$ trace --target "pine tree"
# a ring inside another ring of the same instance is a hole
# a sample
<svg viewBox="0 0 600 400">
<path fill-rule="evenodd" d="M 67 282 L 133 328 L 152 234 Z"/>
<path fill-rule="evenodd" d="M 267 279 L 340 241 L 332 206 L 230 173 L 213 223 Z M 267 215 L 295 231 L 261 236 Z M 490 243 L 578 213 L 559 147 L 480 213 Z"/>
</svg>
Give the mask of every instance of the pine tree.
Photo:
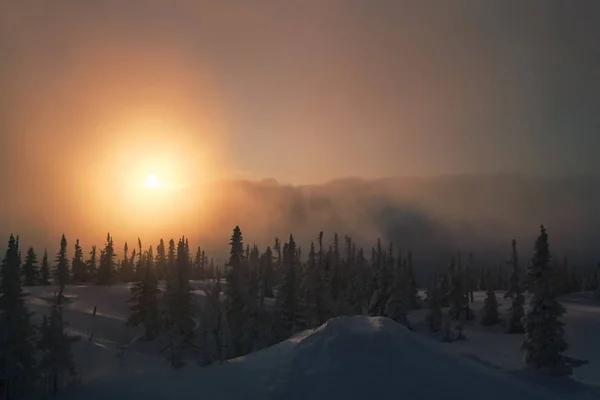
<svg viewBox="0 0 600 400">
<path fill-rule="evenodd" d="M 200 280 L 205 279 L 204 263 L 204 259 L 202 250 L 201 249 L 198 245 L 193 265 L 194 266 L 192 275 L 194 279 L 198 279 Z"/>
<path fill-rule="evenodd" d="M 416 281 L 415 272 L 413 266 L 413 260 L 412 253 L 413 252 L 409 251 L 407 257 L 407 265 L 405 273 L 406 273 L 406 279 L 408 286 L 408 293 L 409 303 L 412 309 L 417 309 L 421 308 L 421 299 L 418 293 L 418 286 Z"/>
<path fill-rule="evenodd" d="M 508 263 L 512 268 L 509 280 L 509 288 L 504 297 L 505 299 L 510 298 L 512 299 L 511 314 L 508 323 L 508 333 L 523 333 L 524 331 L 522 320 L 525 314 L 524 305 L 525 300 L 521 283 L 519 262 L 518 257 L 517 244 L 516 240 L 512 240 L 512 255 L 511 259 Z"/>
<path fill-rule="evenodd" d="M 173 239 L 170 239 L 168 248 L 166 269 L 166 274 L 165 276 L 168 284 L 171 275 L 175 268 L 176 258 L 176 250 L 175 243 Z"/>
<path fill-rule="evenodd" d="M 30 247 L 27 253 L 23 267 L 24 282 L 24 286 L 33 286 L 37 285 L 40 280 L 40 272 L 38 268 L 37 261 L 37 257 L 33 248 L 34 247 Z"/>
<path fill-rule="evenodd" d="M 160 321 L 158 307 L 158 297 L 160 293 L 153 266 L 153 261 L 152 248 L 150 248 L 144 258 L 145 262 L 145 267 L 143 279 L 135 283 L 131 288 L 132 298 L 128 301 L 134 305 L 131 308 L 132 313 L 128 319 L 128 325 L 135 327 L 142 325 L 145 330 L 144 340 L 151 340 L 155 338 L 160 329 Z"/>
<path fill-rule="evenodd" d="M 158 280 L 162 280 L 166 278 L 167 263 L 166 250 L 165 245 L 163 239 L 160 239 L 159 245 L 157 246 L 156 265 L 157 276 Z"/>
<path fill-rule="evenodd" d="M 122 282 L 131 282 L 134 278 L 133 264 L 129 258 L 129 250 L 127 242 L 125 242 L 123 250 L 123 259 L 121 262 L 121 267 L 119 271 L 119 277 Z"/>
<path fill-rule="evenodd" d="M 273 261 L 273 256 L 271 248 L 267 247 L 264 253 L 261 258 L 261 263 L 262 273 L 263 279 L 264 297 L 270 298 L 274 298 L 274 294 L 273 290 L 275 286 L 275 277 Z"/>
<path fill-rule="evenodd" d="M 440 306 L 440 292 L 438 280 L 434 278 L 430 289 L 429 290 L 429 294 L 427 302 L 429 308 L 429 312 L 427 316 L 427 321 L 430 331 L 436 333 L 440 331 L 442 327 L 442 310 Z"/>
<path fill-rule="evenodd" d="M 263 324 L 264 317 L 262 305 L 262 291 L 259 276 L 259 263 L 260 253 L 258 248 L 255 244 L 250 252 L 248 252 L 244 262 L 249 270 L 248 290 L 243 313 L 246 317 L 245 324 L 242 328 L 241 347 L 242 354 L 247 354 L 262 349 L 268 345 Z"/>
<path fill-rule="evenodd" d="M 401 253 L 399 253 L 393 273 L 393 281 L 388 301 L 386 302 L 385 313 L 387 317 L 397 322 L 406 326 L 409 326 L 407 315 L 410 300 L 409 297 L 409 283 L 407 279 L 406 269 L 403 263 Z"/>
<path fill-rule="evenodd" d="M 73 276 L 73 280 L 76 282 L 87 282 L 86 269 L 86 265 L 83 259 L 83 251 L 80 245 L 79 239 L 77 239 L 74 248 L 74 254 L 71 265 L 71 269 Z"/>
<path fill-rule="evenodd" d="M 87 276 L 89 280 L 93 280 L 96 279 L 97 272 L 97 251 L 96 246 L 92 246 L 92 248 L 89 254 L 90 254 L 90 259 L 86 262 L 87 266 L 86 276 Z"/>
<path fill-rule="evenodd" d="M 65 286 L 68 281 L 69 277 L 69 271 L 68 267 L 69 263 L 67 257 L 67 243 L 64 233 L 61 238 L 60 249 L 56 259 L 56 264 L 54 270 L 55 281 L 59 286 L 59 291 L 58 295 L 62 302 L 63 297 L 63 293 Z"/>
<path fill-rule="evenodd" d="M 298 297 L 297 266 L 298 268 L 297 250 L 295 242 L 291 234 L 289 242 L 284 244 L 283 249 L 283 263 L 282 280 L 278 289 L 275 321 L 273 329 L 273 337 L 276 342 L 284 340 L 296 332 L 299 312 Z"/>
<path fill-rule="evenodd" d="M 181 356 L 178 354 L 181 349 L 191 349 L 195 347 L 194 317 L 194 312 L 189 282 L 191 274 L 191 270 L 189 252 L 189 247 L 185 243 L 185 238 L 181 238 L 178 242 L 177 249 L 177 253 L 174 270 L 170 274 L 170 284 L 167 290 L 168 311 L 169 325 L 169 334 L 172 341 L 170 345 L 172 357 L 171 362 L 174 367 L 179 367 L 184 365 Z"/>
<path fill-rule="evenodd" d="M 381 241 L 378 239 L 376 250 L 374 252 L 373 266 L 374 270 L 372 295 L 369 307 L 369 315 L 374 316 L 382 316 L 385 312 L 385 305 L 389 298 L 390 290 L 389 286 L 392 279 L 392 271 L 389 267 L 383 250 L 381 245 Z"/>
<path fill-rule="evenodd" d="M 34 381 L 36 364 L 35 351 L 35 331 L 30 321 L 31 314 L 25 306 L 25 295 L 22 290 L 21 283 L 19 259 L 19 246 L 18 239 L 11 235 L 5 255 L 0 268 L 0 384 L 4 389 L 4 399 L 21 398 L 25 389 Z"/>
<path fill-rule="evenodd" d="M 572 374 L 573 360 L 560 354 L 567 350 L 567 344 L 564 338 L 564 324 L 558 320 L 565 312 L 564 307 L 557 301 L 556 296 L 551 287 L 550 253 L 547 232 L 542 224 L 540 235 L 536 241 L 534 254 L 528 268 L 526 280 L 527 284 L 527 289 L 531 296 L 524 321 L 525 337 L 522 348 L 525 352 L 524 360 L 526 364 L 542 372 L 557 375 L 567 375 Z"/>
<path fill-rule="evenodd" d="M 65 331 L 66 324 L 63 320 L 63 315 L 61 303 L 59 296 L 55 296 L 51 309 L 49 318 L 44 314 L 42 324 L 39 329 L 40 335 L 40 339 L 37 345 L 38 349 L 42 351 L 42 357 L 40 363 L 39 368 L 44 378 L 45 387 L 52 392 L 56 392 L 65 385 L 65 376 L 67 375 L 73 378 L 77 375 L 75 364 L 71 348 L 72 344 L 80 338 L 68 335 Z"/>
<path fill-rule="evenodd" d="M 486 297 L 484 300 L 484 307 L 482 311 L 482 317 L 480 323 L 484 326 L 491 326 L 499 323 L 498 304 L 495 292 L 491 289 L 492 285 L 490 284 L 486 293 Z"/>
<path fill-rule="evenodd" d="M 100 263 L 97 274 L 97 283 L 101 285 L 112 285 L 115 281 L 115 260 L 114 260 L 116 256 L 114 252 L 113 241 L 112 237 L 108 233 L 104 249 L 101 256 Z"/>
<path fill-rule="evenodd" d="M 240 342 L 243 334 L 243 326 L 245 325 L 247 316 L 243 314 L 247 290 L 246 272 L 244 269 L 244 246 L 242 233 L 238 225 L 233 231 L 230 243 L 230 256 L 227 266 L 229 270 L 227 274 L 225 291 L 226 295 L 225 312 L 225 317 L 231 336 L 233 357 L 237 357 L 243 353 Z"/>
<path fill-rule="evenodd" d="M 50 274 L 50 269 L 47 250 L 45 250 L 40 269 L 40 285 L 46 286 L 50 285 L 50 280 L 49 282 Z"/>
<path fill-rule="evenodd" d="M 319 326 L 326 322 L 331 315 L 331 306 L 330 308 L 331 301 L 329 297 L 329 291 L 327 285 L 329 278 L 325 264 L 325 255 L 323 245 L 323 232 L 321 231 L 318 236 L 318 241 L 319 249 L 316 258 L 316 268 L 314 272 L 314 315 L 316 324 Z"/>
<path fill-rule="evenodd" d="M 217 270 L 214 277 L 216 279 L 214 287 L 208 289 L 201 316 L 200 327 L 200 342 L 201 350 L 204 356 L 204 365 L 210 364 L 216 361 L 221 361 L 224 357 L 223 353 L 224 349 L 223 342 L 224 319 L 223 308 L 220 299 L 221 288 L 219 271 Z"/>
<path fill-rule="evenodd" d="M 465 280 L 463 276 L 460 253 L 457 258 L 453 257 L 451 261 L 449 270 L 450 282 L 449 298 L 450 306 L 449 314 L 455 321 L 465 317 L 464 313 L 466 301 L 465 295 L 466 291 L 464 285 Z"/>
</svg>

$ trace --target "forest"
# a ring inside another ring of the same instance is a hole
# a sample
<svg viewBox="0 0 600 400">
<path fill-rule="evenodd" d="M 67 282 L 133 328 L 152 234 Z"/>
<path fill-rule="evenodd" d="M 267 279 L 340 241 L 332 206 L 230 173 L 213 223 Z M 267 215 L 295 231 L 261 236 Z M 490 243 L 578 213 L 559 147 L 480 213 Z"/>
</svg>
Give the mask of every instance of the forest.
<svg viewBox="0 0 600 400">
<path fill-rule="evenodd" d="M 240 228 L 236 225 L 230 238 L 228 263 L 220 268 L 199 246 L 194 251 L 185 237 L 144 248 L 141 239 L 131 252 L 126 242 L 119 260 L 110 233 L 102 248 L 92 247 L 87 257 L 78 239 L 73 246 L 73 257 L 68 258 L 68 240 L 62 235 L 59 251 L 51 258 L 46 250 L 40 260 L 34 249 L 29 247 L 23 256 L 18 237 L 10 236 L 0 271 L 0 382 L 5 398 L 17 398 L 33 387 L 42 392 L 53 392 L 78 383 L 78 372 L 70 347 L 78 340 L 93 340 L 93 332 L 88 338 L 72 334 L 63 320 L 63 310 L 72 300 L 63 294 L 68 285 L 110 285 L 128 283 L 130 291 L 128 327 L 140 329 L 139 341 L 160 341 L 164 355 L 176 370 L 193 361 L 204 366 L 252 353 L 283 341 L 304 330 L 318 327 L 333 317 L 357 315 L 384 316 L 412 330 L 407 314 L 412 310 L 427 308 L 427 328 L 442 341 L 464 340 L 463 324 L 476 322 L 483 326 L 499 325 L 497 291 L 512 302 L 504 330 L 506 334 L 526 333 L 523 345 L 525 363 L 542 372 L 553 375 L 569 375 L 573 368 L 587 362 L 562 355 L 567 348 L 560 316 L 565 312 L 558 299 L 560 295 L 598 289 L 598 270 L 572 267 L 568 260 L 551 253 L 547 232 L 542 225 L 529 263 L 522 266 L 516 240 L 507 247 L 507 262 L 493 268 L 476 262 L 474 255 L 457 253 L 425 281 L 417 282 L 418 262 L 409 250 L 392 243 L 384 245 L 379 239 L 366 251 L 347 236 L 342 239 L 336 234 L 328 241 L 321 231 L 304 251 L 291 234 L 285 242 L 277 239 L 263 250 L 247 244 Z M 36 326 L 26 305 L 27 288 L 33 286 L 52 286 L 56 290 L 40 323 Z M 479 316 L 469 308 L 476 290 L 485 291 L 485 306 Z M 207 284 L 202 297 L 196 294 L 191 284 L 198 280 Z"/>
</svg>

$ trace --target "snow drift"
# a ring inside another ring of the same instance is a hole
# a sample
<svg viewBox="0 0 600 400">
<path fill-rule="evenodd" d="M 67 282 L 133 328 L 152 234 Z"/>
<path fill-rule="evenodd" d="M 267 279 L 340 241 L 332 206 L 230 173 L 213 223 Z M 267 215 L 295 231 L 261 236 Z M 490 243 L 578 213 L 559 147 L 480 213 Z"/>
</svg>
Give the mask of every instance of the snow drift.
<svg viewBox="0 0 600 400">
<path fill-rule="evenodd" d="M 418 400 L 442 399 L 463 399 L 468 397 L 485 395 L 486 399 L 548 399 L 552 396 L 511 376 L 464 358 L 447 353 L 441 345 L 426 339 L 387 318 L 354 316 L 335 318 L 316 329 L 303 332 L 280 344 L 253 354 L 206 368 L 191 366 L 175 372 L 159 359 L 154 362 L 163 364 L 149 367 L 149 359 L 145 356 L 142 369 L 134 367 L 130 373 L 116 371 L 112 378 L 94 382 L 63 394 L 63 398 L 108 399 L 132 398 L 165 399 L 209 398 L 213 400 L 222 399 L 328 399 L 400 398 Z"/>
</svg>

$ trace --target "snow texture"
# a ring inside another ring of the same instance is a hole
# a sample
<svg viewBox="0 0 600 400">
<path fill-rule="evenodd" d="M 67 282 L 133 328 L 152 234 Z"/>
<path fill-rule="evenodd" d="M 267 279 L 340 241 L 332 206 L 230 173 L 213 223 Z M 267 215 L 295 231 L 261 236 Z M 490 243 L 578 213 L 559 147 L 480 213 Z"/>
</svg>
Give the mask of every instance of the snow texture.
<svg viewBox="0 0 600 400">
<path fill-rule="evenodd" d="M 81 334 L 94 329 L 93 341 L 82 340 L 74 345 L 76 361 L 82 374 L 82 386 L 59 393 L 58 399 L 187 399 L 208 398 L 212 400 L 247 399 L 328 399 L 398 398 L 419 400 L 442 399 L 451 400 L 485 396 L 487 400 L 600 399 L 596 387 L 600 374 L 600 347 L 596 349 L 592 344 L 600 332 L 600 304 L 591 293 L 576 294 L 562 300 L 568 312 L 563 319 L 566 323 L 566 338 L 571 345 L 567 355 L 590 359 L 590 364 L 576 369 L 573 379 L 540 377 L 524 368 L 520 346 L 523 336 L 505 334 L 503 325 L 486 328 L 475 322 L 464 325 L 467 340 L 449 344 L 441 342 L 428 332 L 425 320 L 427 309 L 412 312 L 408 317 L 416 333 L 387 318 L 358 316 L 334 318 L 317 329 L 302 332 L 279 344 L 250 355 L 203 368 L 192 363 L 179 370 L 172 370 L 165 355 L 159 353 L 153 344 L 131 343 L 138 331 L 124 329 L 129 293 L 127 285 L 116 285 L 111 287 L 85 286 L 67 286 L 65 294 L 74 301 L 65 306 L 65 317 L 74 331 Z M 29 307 L 38 314 L 47 310 L 48 304 L 44 299 L 52 295 L 54 288 L 36 286 L 28 299 Z M 504 301 L 498 292 L 501 317 L 506 320 L 510 301 Z M 484 293 L 476 292 L 472 309 L 477 311 L 482 309 Z M 130 341 L 122 358 L 116 357 L 118 342 Z M 198 297 L 202 297 L 202 285 L 193 283 Z M 97 316 L 91 316 L 94 305 L 98 306 Z"/>
</svg>

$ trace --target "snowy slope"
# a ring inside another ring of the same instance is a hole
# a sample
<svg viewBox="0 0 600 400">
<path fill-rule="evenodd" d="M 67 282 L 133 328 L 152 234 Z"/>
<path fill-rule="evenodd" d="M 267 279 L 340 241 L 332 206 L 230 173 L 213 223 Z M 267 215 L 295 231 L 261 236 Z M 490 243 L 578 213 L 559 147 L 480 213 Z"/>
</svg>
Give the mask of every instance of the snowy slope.
<svg viewBox="0 0 600 400">
<path fill-rule="evenodd" d="M 65 399 L 109 399 L 131 398 L 166 399 L 170 398 L 189 399 L 202 397 L 213 399 L 327 399 L 402 398 L 418 400 L 440 399 L 461 399 L 486 393 L 486 399 L 548 399 L 559 398 L 544 390 L 524 383 L 515 378 L 464 358 L 456 357 L 446 352 L 434 342 L 429 341 L 386 318 L 373 318 L 357 316 L 332 319 L 316 330 L 305 332 L 281 344 L 251 355 L 207 368 L 191 366 L 179 371 L 172 370 L 156 361 L 150 365 L 145 361 L 143 369 L 120 374 L 109 379 L 102 379 L 61 395 Z"/>
<path fill-rule="evenodd" d="M 600 369 L 600 352 L 590 342 L 600 333 L 600 323 L 597 319 L 600 304 L 587 294 L 575 295 L 565 300 L 567 311 L 567 337 L 571 344 L 571 355 L 590 359 L 590 365 L 575 369 L 576 380 L 560 379 L 548 380 L 524 372 L 519 347 L 523 335 L 505 335 L 502 327 L 482 328 L 476 323 L 466 328 L 467 340 L 450 344 L 440 343 L 424 332 L 412 332 L 386 318 L 346 317 L 332 319 L 318 329 L 306 331 L 280 344 L 248 356 L 204 368 L 191 364 L 180 370 L 172 370 L 165 357 L 150 345 L 138 344 L 128 347 L 123 358 L 116 358 L 116 348 L 125 331 L 130 339 L 136 334 L 124 329 L 129 294 L 126 284 L 109 287 L 68 286 L 67 293 L 74 301 L 65 308 L 65 316 L 74 331 L 83 332 L 93 329 L 95 333 L 94 342 L 83 341 L 76 344 L 75 350 L 77 362 L 82 372 L 82 386 L 62 392 L 58 398 L 71 399 L 117 399 L 134 398 L 161 399 L 179 398 L 240 399 L 361 399 L 366 398 L 451 399 L 485 395 L 485 399 L 596 399 L 595 390 L 588 385 L 597 381 Z M 35 312 L 47 310 L 46 297 L 52 294 L 52 288 L 34 288 L 28 302 Z M 427 311 L 421 309 L 409 316 L 419 331 L 425 328 L 419 323 Z M 483 294 L 477 294 L 473 309 L 481 308 Z M 90 315 L 94 305 L 98 305 L 98 314 L 93 319 Z"/>
</svg>

